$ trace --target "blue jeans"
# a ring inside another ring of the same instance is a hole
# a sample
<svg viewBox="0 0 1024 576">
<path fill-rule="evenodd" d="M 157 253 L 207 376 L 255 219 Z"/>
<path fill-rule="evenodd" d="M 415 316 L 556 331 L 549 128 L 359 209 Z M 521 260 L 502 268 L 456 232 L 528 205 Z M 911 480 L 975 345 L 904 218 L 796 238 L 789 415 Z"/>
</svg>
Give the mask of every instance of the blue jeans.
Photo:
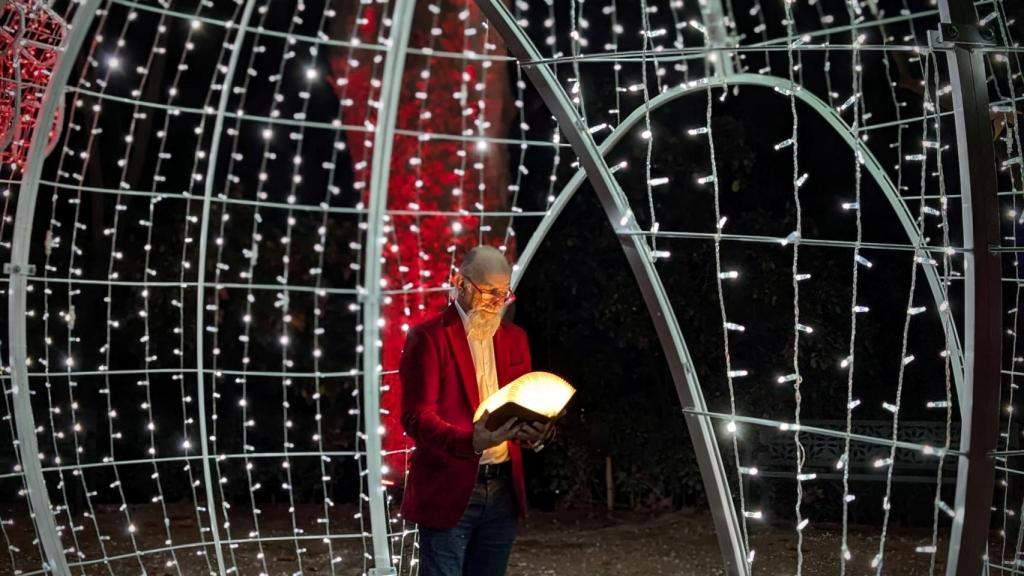
<svg viewBox="0 0 1024 576">
<path fill-rule="evenodd" d="M 518 520 L 515 501 L 510 478 L 499 478 L 476 483 L 467 508 L 459 522 L 454 528 L 446 529 L 419 528 L 420 542 L 419 576 L 504 576 L 515 537 Z"/>
</svg>

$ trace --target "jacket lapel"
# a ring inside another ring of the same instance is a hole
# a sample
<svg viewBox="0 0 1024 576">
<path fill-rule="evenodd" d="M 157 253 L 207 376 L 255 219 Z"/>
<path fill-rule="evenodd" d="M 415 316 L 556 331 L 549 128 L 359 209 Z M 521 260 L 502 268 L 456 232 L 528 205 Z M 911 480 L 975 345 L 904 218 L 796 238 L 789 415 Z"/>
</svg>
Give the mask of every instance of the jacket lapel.
<svg viewBox="0 0 1024 576">
<path fill-rule="evenodd" d="M 509 360 L 507 347 L 504 342 L 504 323 L 501 323 L 493 338 L 493 346 L 495 358 L 496 373 L 498 382 L 499 389 L 509 383 L 508 374 L 508 362 Z"/>
<path fill-rule="evenodd" d="M 480 400 L 475 369 L 465 330 L 460 316 L 453 303 L 445 313 L 446 333 L 458 367 L 463 387 L 473 411 L 479 406 Z"/>
</svg>

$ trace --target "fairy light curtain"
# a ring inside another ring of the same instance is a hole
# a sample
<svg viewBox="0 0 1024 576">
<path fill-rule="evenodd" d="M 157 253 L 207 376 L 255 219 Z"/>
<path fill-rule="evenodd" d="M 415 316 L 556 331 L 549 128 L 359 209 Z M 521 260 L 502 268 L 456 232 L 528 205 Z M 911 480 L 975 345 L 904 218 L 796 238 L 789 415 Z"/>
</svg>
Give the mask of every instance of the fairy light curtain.
<svg viewBox="0 0 1024 576">
<path fill-rule="evenodd" d="M 49 510 L 37 509 L 25 457 L 36 458 L 19 433 L 13 369 L 4 373 L 3 486 L 20 497 L 0 518 L 4 571 L 42 575 L 47 544 L 58 544 L 69 573 L 273 574 L 284 560 L 287 572 L 416 573 L 416 535 L 391 506 L 406 471 L 395 369 L 405 330 L 446 303 L 448 274 L 459 252 L 482 241 L 522 255 L 516 281 L 578 184 L 563 177 L 579 169 L 559 131 L 584 129 L 599 145 L 629 198 L 619 226 L 632 226 L 659 272 L 690 250 L 703 250 L 712 269 L 717 369 L 698 377 L 726 400 L 705 412 L 720 440 L 749 572 L 761 571 L 766 520 L 788 526 L 798 542 L 789 567 L 798 574 L 817 561 L 804 540 L 821 527 L 808 495 L 828 484 L 841 521 L 840 540 L 824 561 L 838 573 L 885 570 L 900 462 L 923 458 L 934 468 L 928 483 L 932 535 L 916 549 L 931 574 L 940 571 L 953 506 L 949 480 L 956 472 L 962 288 L 961 229 L 952 112 L 945 54 L 927 48 L 926 31 L 937 27 L 938 12 L 926 2 L 595 0 L 508 4 L 547 62 L 514 62 L 501 39 L 473 2 L 416 2 L 398 100 L 385 211 L 370 227 L 371 162 L 380 140 L 383 82 L 398 2 L 383 0 L 304 2 L 178 0 L 26 1 L 5 2 L 0 42 L 6 42 L 2 67 L 5 203 L 0 242 L 9 261 L 13 241 L 32 245 L 24 307 L 26 341 L 2 341 L 9 359 L 23 343 L 35 437 Z M 754 96 L 779 103 L 771 147 L 785 183 L 784 214 L 772 234 L 749 234 L 746 207 L 733 188 L 737 167 L 719 163 L 720 115 Z M 993 27 L 1002 50 L 988 51 L 1005 243 L 1016 247 L 1021 160 L 1017 107 L 1020 27 L 1010 2 L 987 0 L 976 4 L 980 23 Z M 1023 511 L 1013 465 L 1016 443 L 1018 260 L 1008 255 L 1000 483 L 995 500 L 1001 550 L 989 550 L 993 567 L 1019 567 Z M 57 57 L 73 62 L 36 192 L 38 203 L 31 229 L 18 236 L 13 215 L 27 171 L 25 142 Z M 552 65 L 584 125 L 528 124 L 526 66 Z M 682 131 L 707 153 L 700 173 L 678 174 L 661 158 L 667 130 Z M 808 160 L 822 127 L 808 128 L 811 100 L 830 112 L 841 178 Z M 770 471 L 744 449 L 759 431 L 786 436 L 791 466 Z M 879 351 L 885 385 L 871 388 L 862 376 L 871 325 L 898 333 L 895 349 Z M 842 313 L 817 315 L 822 259 L 843 263 Z M 363 318 L 365 262 L 382 257 L 381 317 Z M 781 285 L 788 298 L 761 316 L 738 305 L 765 281 Z M 82 10 L 95 10 L 80 50 L 56 56 Z M 381 414 L 367 418 L 361 380 L 379 370 Z M 829 434 L 844 445 L 837 460 L 821 467 L 807 453 Z M 849 525 L 869 507 L 879 512 L 873 541 L 850 534 Z M 937 422 L 942 434 L 908 441 L 900 429 L 910 419 Z M 781 329 L 783 345 L 770 366 L 752 352 Z M 764 502 L 770 490 L 786 490 L 792 512 L 774 517 Z M 836 406 L 816 406 L 815 388 L 826 385 L 846 391 Z M 518 218 L 535 218 L 541 229 L 525 246 L 515 234 Z M 380 351 L 363 349 L 360 335 L 370 322 L 381 329 Z M 544 190 L 542 211 L 522 210 L 525 186 Z M 748 399 L 759 388 L 773 399 L 764 412 L 750 413 Z M 857 421 L 887 421 L 883 434 L 857 435 Z M 868 475 L 883 489 L 879 499 L 857 498 Z M 825 415 L 844 423 L 829 430 L 804 423 Z M 367 423 L 380 420 L 381 443 L 368 442 Z M 383 498 L 387 516 L 371 521 L 371 503 Z M 372 451 L 385 454 L 382 470 L 366 469 Z M 769 262 L 782 273 L 770 276 L 751 263 Z M 899 234 L 872 238 L 886 224 Z M 826 348 L 830 361 L 811 360 Z"/>
</svg>

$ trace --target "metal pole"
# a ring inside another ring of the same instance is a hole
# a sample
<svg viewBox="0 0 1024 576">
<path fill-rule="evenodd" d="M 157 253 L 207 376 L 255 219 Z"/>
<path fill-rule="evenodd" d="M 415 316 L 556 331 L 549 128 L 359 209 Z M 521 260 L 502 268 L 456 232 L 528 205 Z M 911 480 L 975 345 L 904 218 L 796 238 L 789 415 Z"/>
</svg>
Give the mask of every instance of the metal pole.
<svg viewBox="0 0 1024 576">
<path fill-rule="evenodd" d="M 249 21 L 255 5 L 255 0 L 247 0 L 240 22 L 221 88 L 205 179 L 201 226 L 199 241 L 197 285 L 196 318 L 196 357 L 200 442 L 207 507 L 218 567 L 221 576 L 227 573 L 220 539 L 211 471 L 206 420 L 205 402 L 204 339 L 205 325 L 204 314 L 205 304 L 204 299 L 205 291 L 202 287 L 205 281 L 207 242 L 211 200 L 219 150 L 225 115 L 234 80 L 235 72 Z"/>
<path fill-rule="evenodd" d="M 549 65 L 526 67 L 526 73 L 556 118 L 590 179 L 620 242 L 636 278 L 666 354 L 680 400 L 683 404 L 705 412 L 706 408 L 686 345 L 667 296 L 655 270 L 647 246 L 639 236 L 622 233 L 639 232 L 635 219 L 623 217 L 629 213 L 628 201 L 602 157 L 601 153 Z M 708 419 L 690 415 L 685 418 L 691 435 L 709 501 L 727 575 L 746 576 L 749 572 L 744 545 L 724 466 L 715 437 L 715 431 Z M 540 58 L 539 52 L 516 22 L 501 0 L 477 0 L 477 4 L 517 58 L 522 61 Z"/>
<path fill-rule="evenodd" d="M 962 200 L 965 280 L 964 379 L 960 402 L 962 408 L 961 449 L 968 456 L 959 458 L 954 518 L 952 523 L 947 563 L 948 576 L 981 574 L 985 565 L 995 478 L 994 461 L 990 453 L 997 448 L 999 436 L 999 391 L 1001 360 L 1001 265 L 999 256 L 988 249 L 999 244 L 997 183 L 985 67 L 982 52 L 974 49 L 976 41 L 986 39 L 978 27 L 977 15 L 972 0 L 940 0 L 939 7 L 942 24 L 939 37 L 953 48 L 947 57 L 953 96 Z"/>
<path fill-rule="evenodd" d="M 31 402 L 31 389 L 27 369 L 26 307 L 27 303 L 27 278 L 32 271 L 29 264 L 33 224 L 40 179 L 49 138 L 59 104 L 63 101 L 65 87 L 82 43 L 87 35 L 99 4 L 99 0 L 88 0 L 75 13 L 68 37 L 46 89 L 28 151 L 13 228 L 9 286 L 9 341 L 12 395 L 17 434 L 17 442 L 38 537 L 45 553 L 44 568 L 59 576 L 69 576 L 70 572 L 53 516 L 48 491 L 38 455 L 36 428 Z"/>
<path fill-rule="evenodd" d="M 363 377 L 362 381 L 363 409 L 366 443 L 368 492 L 375 568 L 370 569 L 370 576 L 389 576 L 397 573 L 391 564 L 391 554 L 388 539 L 389 525 L 384 502 L 385 495 L 382 480 L 382 444 L 380 428 L 380 330 L 379 323 L 382 294 L 380 281 L 382 276 L 381 256 L 385 239 L 381 234 L 387 203 L 392 147 L 402 86 L 402 78 L 416 2 L 409 0 L 396 3 L 392 17 L 390 48 L 385 58 L 376 137 L 372 156 L 365 253 L 362 305 L 363 341 Z"/>
</svg>

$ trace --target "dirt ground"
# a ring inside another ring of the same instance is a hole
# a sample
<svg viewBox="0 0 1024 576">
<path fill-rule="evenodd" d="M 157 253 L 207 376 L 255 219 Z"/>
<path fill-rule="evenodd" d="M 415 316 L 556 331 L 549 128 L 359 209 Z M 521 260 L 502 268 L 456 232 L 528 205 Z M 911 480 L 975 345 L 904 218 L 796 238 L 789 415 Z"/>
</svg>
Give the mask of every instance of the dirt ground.
<svg viewBox="0 0 1024 576">
<path fill-rule="evenodd" d="M 576 510 L 551 513 L 533 512 L 521 528 L 511 561 L 509 576 L 559 575 L 618 576 L 669 574 L 700 576 L 725 574 L 711 519 L 707 512 L 687 511 L 650 515 Z M 254 543 L 238 544 L 226 554 L 228 567 L 237 566 L 237 574 L 257 576 L 265 568 L 270 575 L 319 574 L 346 576 L 363 574 L 366 558 L 359 520 L 354 509 L 337 506 L 331 512 L 331 533 L 351 533 L 350 537 L 332 541 L 334 571 L 330 565 L 327 545 L 313 537 L 298 542 L 303 565 L 300 571 L 296 546 L 291 537 L 292 521 L 286 505 L 266 505 L 260 515 L 260 533 L 263 538 L 281 538 L 263 544 L 263 560 L 259 559 L 260 548 Z M 93 561 L 102 556 L 91 518 L 76 518 L 76 535 L 89 563 L 73 569 L 75 575 L 127 576 L 144 573 L 133 551 L 163 548 L 167 538 L 159 506 L 146 505 L 129 509 L 137 531 L 129 533 L 124 515 L 115 507 L 98 509 L 96 516 L 108 557 L 126 556 L 106 563 Z M 796 537 L 792 527 L 760 526 L 750 536 L 755 551 L 755 575 L 790 575 L 796 573 Z M 914 552 L 917 546 L 929 544 L 930 531 L 911 532 L 892 529 L 886 544 L 885 575 L 928 575 L 928 555 Z M 838 574 L 839 526 L 815 525 L 805 531 L 803 575 Z M 26 573 L 39 570 L 38 555 L 29 518 L 17 515 L 18 510 L 3 510 L 7 535 L 20 552 L 15 554 L 16 568 Z M 852 527 L 850 537 L 852 557 L 847 574 L 875 574 L 869 565 L 878 548 L 878 528 Z M 199 541 L 195 513 L 191 505 L 167 505 L 174 545 Z M 176 552 L 181 576 L 208 575 L 207 560 L 199 546 Z M 145 573 L 151 576 L 179 576 L 168 552 L 142 555 Z M 300 506 L 295 510 L 301 535 L 323 532 L 316 520 L 324 510 L 318 506 Z M 253 527 L 251 511 L 237 506 L 232 509 L 231 537 L 246 539 Z M 395 550 L 404 550 L 401 574 L 416 574 L 410 562 L 414 536 L 401 537 L 401 522 L 396 522 Z M 8 555 L 0 553 L 0 575 L 15 574 Z M 940 545 L 940 569 L 945 548 Z M 209 560 L 216 569 L 216 559 L 211 555 Z"/>
</svg>

